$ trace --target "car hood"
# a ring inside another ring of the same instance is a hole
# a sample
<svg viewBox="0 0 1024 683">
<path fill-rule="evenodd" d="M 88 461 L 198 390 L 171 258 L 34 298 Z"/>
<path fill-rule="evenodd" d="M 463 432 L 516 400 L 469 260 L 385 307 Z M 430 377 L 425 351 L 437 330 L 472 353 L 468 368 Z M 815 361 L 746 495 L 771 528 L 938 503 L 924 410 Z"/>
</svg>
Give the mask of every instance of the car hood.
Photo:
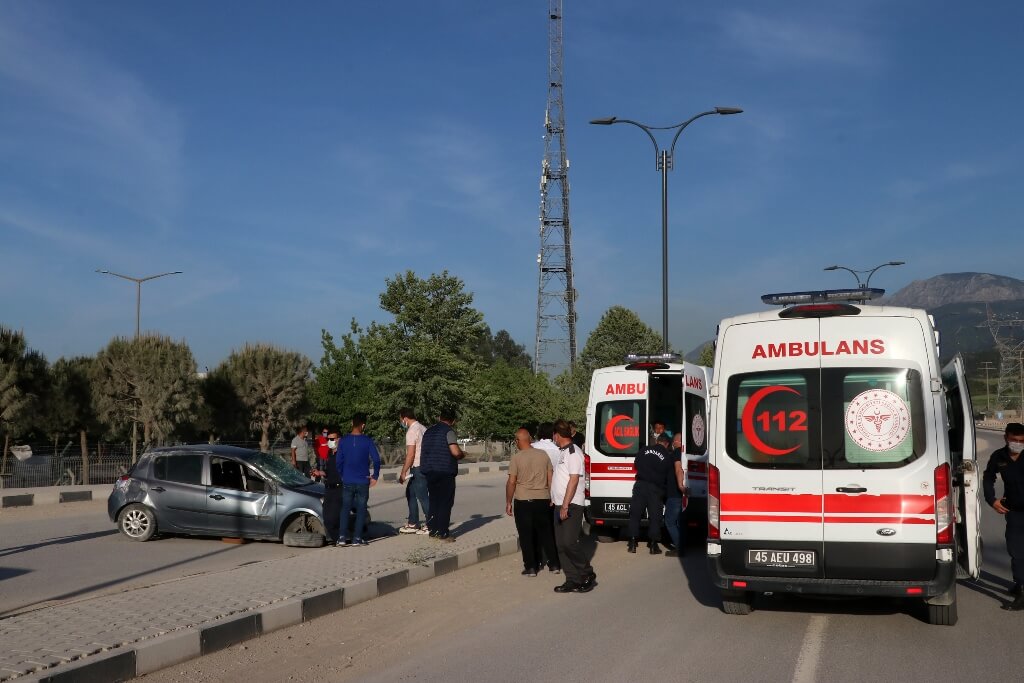
<svg viewBox="0 0 1024 683">
<path fill-rule="evenodd" d="M 281 484 L 279 484 L 282 489 L 313 497 L 319 499 L 323 497 L 325 492 L 324 486 L 322 483 L 314 482 L 310 484 L 301 486 L 296 486 Z"/>
</svg>

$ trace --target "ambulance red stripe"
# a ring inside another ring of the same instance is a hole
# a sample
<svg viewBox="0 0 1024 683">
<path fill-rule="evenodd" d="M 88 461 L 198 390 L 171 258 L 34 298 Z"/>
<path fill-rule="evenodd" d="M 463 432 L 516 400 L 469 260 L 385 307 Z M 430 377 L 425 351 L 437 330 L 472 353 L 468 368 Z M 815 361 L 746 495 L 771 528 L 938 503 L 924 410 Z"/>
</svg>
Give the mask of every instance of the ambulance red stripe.
<svg viewBox="0 0 1024 683">
<path fill-rule="evenodd" d="M 635 473 L 635 465 L 626 463 L 605 463 L 595 462 L 591 461 L 591 474 L 612 473 Z"/>
<path fill-rule="evenodd" d="M 843 517 L 825 516 L 824 523 L 832 524 L 878 524 L 905 525 L 934 525 L 936 521 L 932 518 L 912 517 Z M 719 518 L 724 522 L 808 523 L 821 524 L 823 520 L 822 516 L 814 515 L 799 516 L 789 515 L 739 514 L 723 514 Z"/>
<path fill-rule="evenodd" d="M 722 495 L 722 509 L 752 512 L 797 512 L 822 513 L 822 499 L 824 499 L 824 513 L 853 513 L 919 515 L 934 515 L 934 497 L 927 495 L 904 495 L 896 494 L 851 496 L 843 494 L 827 494 L 820 496 L 813 494 L 727 493 Z"/>
</svg>

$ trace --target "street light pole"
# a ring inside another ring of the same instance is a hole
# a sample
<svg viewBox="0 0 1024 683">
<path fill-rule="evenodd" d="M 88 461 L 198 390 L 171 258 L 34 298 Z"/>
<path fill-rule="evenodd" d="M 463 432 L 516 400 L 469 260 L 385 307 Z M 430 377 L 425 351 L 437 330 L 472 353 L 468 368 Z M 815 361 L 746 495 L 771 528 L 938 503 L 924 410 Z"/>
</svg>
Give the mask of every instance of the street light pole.
<svg viewBox="0 0 1024 683">
<path fill-rule="evenodd" d="M 878 265 L 870 269 L 858 270 L 852 269 L 848 267 L 840 265 L 833 265 L 823 268 L 824 271 L 844 270 L 853 274 L 857 282 L 859 289 L 865 289 L 869 288 L 871 276 L 878 270 L 887 266 L 897 266 L 904 265 L 906 261 L 890 261 Z M 859 275 L 867 273 L 866 279 L 862 282 Z M 860 302 L 865 303 L 866 299 Z"/>
<path fill-rule="evenodd" d="M 138 341 L 140 337 L 141 307 L 141 287 L 142 283 L 162 277 L 177 274 L 182 274 L 182 271 L 174 271 L 161 273 L 140 278 L 129 276 L 106 270 L 97 269 L 95 272 L 102 274 L 106 274 L 130 281 L 135 283 L 137 288 L 136 305 L 136 320 L 134 341 Z M 132 463 L 137 462 L 137 414 L 133 416 L 132 427 Z"/>
<path fill-rule="evenodd" d="M 662 323 L 663 353 L 669 353 L 668 328 L 668 172 L 672 167 L 676 143 L 684 129 L 696 119 L 709 115 L 729 115 L 742 113 L 743 109 L 732 107 L 715 107 L 713 110 L 702 112 L 681 123 L 671 126 L 660 127 L 650 126 L 631 120 L 614 117 L 590 120 L 592 125 L 612 125 L 618 123 L 626 123 L 636 126 L 645 132 L 653 143 L 656 155 L 656 168 L 661 174 L 662 246 Z M 669 149 L 665 150 L 660 147 L 654 134 L 654 130 L 676 130 Z"/>
</svg>

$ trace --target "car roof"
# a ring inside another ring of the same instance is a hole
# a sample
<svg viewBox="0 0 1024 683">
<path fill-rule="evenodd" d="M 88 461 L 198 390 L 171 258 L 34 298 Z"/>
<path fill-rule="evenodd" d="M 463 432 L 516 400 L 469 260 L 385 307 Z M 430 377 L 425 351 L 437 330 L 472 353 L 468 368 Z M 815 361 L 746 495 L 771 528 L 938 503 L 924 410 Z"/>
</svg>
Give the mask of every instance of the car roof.
<svg viewBox="0 0 1024 683">
<path fill-rule="evenodd" d="M 153 448 L 147 451 L 145 455 L 180 455 L 194 453 L 199 453 L 232 457 L 248 461 L 252 460 L 260 455 L 259 451 L 234 446 L 215 444 L 188 444 L 176 446 Z"/>
</svg>

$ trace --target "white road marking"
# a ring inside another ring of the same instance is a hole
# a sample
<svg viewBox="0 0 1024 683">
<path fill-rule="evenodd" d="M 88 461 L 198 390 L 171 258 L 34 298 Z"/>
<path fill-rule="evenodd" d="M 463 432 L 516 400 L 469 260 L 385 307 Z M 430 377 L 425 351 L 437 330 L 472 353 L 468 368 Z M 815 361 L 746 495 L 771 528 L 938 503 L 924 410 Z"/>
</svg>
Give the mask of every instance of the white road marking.
<svg viewBox="0 0 1024 683">
<path fill-rule="evenodd" d="M 818 665 L 824 640 L 824 634 L 827 623 L 827 617 L 822 615 L 812 616 L 808 625 L 793 675 L 793 683 L 813 683 L 816 679 Z"/>
</svg>

